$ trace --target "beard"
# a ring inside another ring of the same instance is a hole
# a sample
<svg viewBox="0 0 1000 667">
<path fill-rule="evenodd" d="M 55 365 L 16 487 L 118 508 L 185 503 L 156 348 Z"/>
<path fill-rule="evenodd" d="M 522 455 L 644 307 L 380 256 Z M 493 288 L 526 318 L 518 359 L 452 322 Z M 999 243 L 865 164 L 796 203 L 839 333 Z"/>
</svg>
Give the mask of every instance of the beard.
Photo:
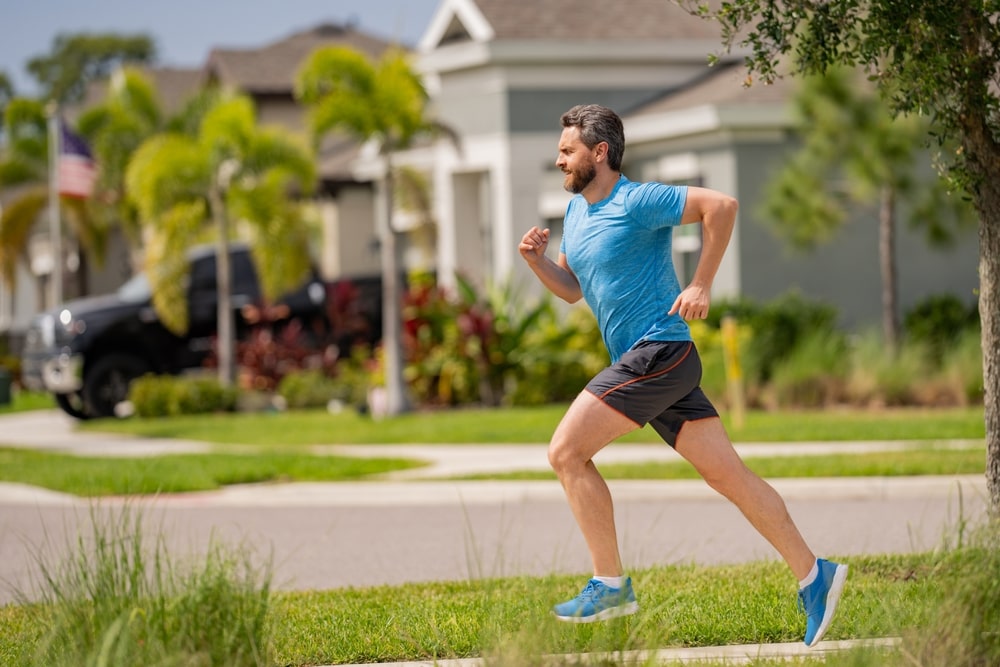
<svg viewBox="0 0 1000 667">
<path fill-rule="evenodd" d="M 564 189 L 574 194 L 579 194 L 593 181 L 596 176 L 596 166 L 591 162 L 578 169 L 570 171 L 566 176 L 564 183 Z"/>
</svg>

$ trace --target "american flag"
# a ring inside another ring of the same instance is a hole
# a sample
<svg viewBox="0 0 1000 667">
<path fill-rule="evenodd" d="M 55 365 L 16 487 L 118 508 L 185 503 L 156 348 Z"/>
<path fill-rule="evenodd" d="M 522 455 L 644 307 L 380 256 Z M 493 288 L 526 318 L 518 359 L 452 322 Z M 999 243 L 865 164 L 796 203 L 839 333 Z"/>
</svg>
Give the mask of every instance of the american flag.
<svg viewBox="0 0 1000 667">
<path fill-rule="evenodd" d="M 64 122 L 60 121 L 60 140 L 59 153 L 57 161 L 57 175 L 58 191 L 60 195 L 78 198 L 87 198 L 92 194 L 96 177 L 96 166 L 91 151 L 84 139 L 70 130 Z"/>
</svg>

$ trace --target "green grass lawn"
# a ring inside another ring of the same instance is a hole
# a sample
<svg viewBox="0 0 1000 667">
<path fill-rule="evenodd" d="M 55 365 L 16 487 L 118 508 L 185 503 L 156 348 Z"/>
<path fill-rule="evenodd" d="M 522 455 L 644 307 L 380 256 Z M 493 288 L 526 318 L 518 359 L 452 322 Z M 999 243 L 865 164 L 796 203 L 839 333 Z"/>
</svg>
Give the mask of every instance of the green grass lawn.
<svg viewBox="0 0 1000 667">
<path fill-rule="evenodd" d="M 656 648 L 801 641 L 805 620 L 796 607 L 795 584 L 784 565 L 773 561 L 721 567 L 678 565 L 651 568 L 632 572 L 641 609 L 635 616 L 600 624 L 572 625 L 558 623 L 547 612 L 552 603 L 577 594 L 580 576 L 558 576 L 411 584 L 400 586 L 273 594 L 268 624 L 275 665 L 311 665 L 441 659 L 486 656 L 499 665 L 539 664 L 538 655 L 610 652 Z M 842 558 L 853 568 L 837 617 L 827 637 L 831 639 L 893 636 L 926 624 L 944 595 L 949 566 L 939 554 L 920 554 Z M 0 609 L 0 664 L 30 664 L 27 657 L 43 635 L 45 624 L 42 608 L 13 606 Z"/>
<path fill-rule="evenodd" d="M 318 456 L 300 451 L 260 451 L 246 450 L 233 453 L 183 454 L 135 458 L 79 457 L 74 455 L 7 448 L 0 448 L 0 480 L 28 484 L 79 496 L 138 495 L 212 490 L 226 485 L 269 482 L 339 481 L 356 480 L 391 471 L 422 465 L 415 461 L 387 458 L 364 459 L 333 456 Z"/>
<path fill-rule="evenodd" d="M 156 419 L 103 420 L 81 423 L 79 429 L 94 432 L 121 433 L 156 438 L 182 438 L 217 443 L 267 445 L 435 443 L 543 443 L 548 441 L 567 406 L 555 405 L 535 408 L 467 409 L 414 412 L 378 421 L 349 410 L 335 415 L 322 411 L 302 411 L 203 415 Z M 976 439 L 985 438 L 985 426 L 982 406 L 972 408 L 867 410 L 834 409 L 809 411 L 749 412 L 742 427 L 734 427 L 725 413 L 723 418 L 734 442 L 848 441 Z M 654 443 L 661 441 L 652 429 L 644 428 L 623 437 L 621 442 Z"/>
<path fill-rule="evenodd" d="M 0 415 L 10 413 L 46 409 L 52 409 L 56 408 L 56 403 L 52 395 L 48 393 L 27 391 L 28 390 L 12 390 L 10 403 L 0 404 Z"/>
</svg>

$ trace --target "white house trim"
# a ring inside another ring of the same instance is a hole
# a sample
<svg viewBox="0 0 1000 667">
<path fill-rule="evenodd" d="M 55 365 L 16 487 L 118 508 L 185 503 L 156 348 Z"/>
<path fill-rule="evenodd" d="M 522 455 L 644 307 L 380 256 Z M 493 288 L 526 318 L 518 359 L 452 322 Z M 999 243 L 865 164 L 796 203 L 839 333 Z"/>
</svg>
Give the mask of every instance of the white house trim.
<svg viewBox="0 0 1000 667">
<path fill-rule="evenodd" d="M 478 42 L 490 41 L 495 35 L 492 27 L 475 4 L 469 0 L 444 0 L 439 6 L 429 25 L 418 44 L 418 51 L 427 52 L 437 48 L 455 22 L 459 22 L 472 40 Z"/>
</svg>

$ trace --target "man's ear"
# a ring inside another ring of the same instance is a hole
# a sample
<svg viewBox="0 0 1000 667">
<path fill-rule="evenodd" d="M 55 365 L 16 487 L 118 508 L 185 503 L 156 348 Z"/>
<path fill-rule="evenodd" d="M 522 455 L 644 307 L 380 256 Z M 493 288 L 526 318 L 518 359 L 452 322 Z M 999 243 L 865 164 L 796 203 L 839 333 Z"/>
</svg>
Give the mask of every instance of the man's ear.
<svg viewBox="0 0 1000 667">
<path fill-rule="evenodd" d="M 608 142 L 599 142 L 594 148 L 594 155 L 595 161 L 600 162 L 607 160 L 608 150 Z"/>
</svg>

